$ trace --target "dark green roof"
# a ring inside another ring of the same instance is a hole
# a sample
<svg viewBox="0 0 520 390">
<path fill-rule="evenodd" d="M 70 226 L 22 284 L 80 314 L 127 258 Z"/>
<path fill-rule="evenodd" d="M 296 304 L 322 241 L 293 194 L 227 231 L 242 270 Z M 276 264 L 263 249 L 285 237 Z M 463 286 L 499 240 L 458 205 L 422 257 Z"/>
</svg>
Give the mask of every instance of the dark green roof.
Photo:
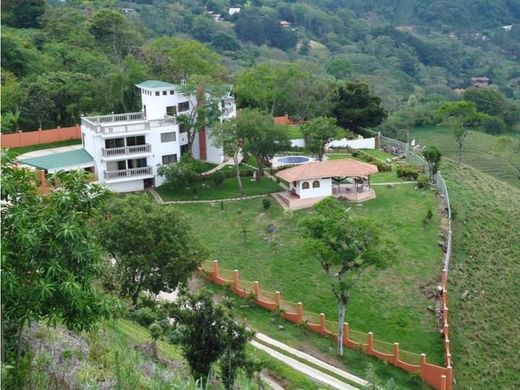
<svg viewBox="0 0 520 390">
<path fill-rule="evenodd" d="M 71 169 L 91 163 L 93 164 L 94 161 L 91 155 L 83 149 L 79 149 L 60 153 L 55 153 L 37 157 L 19 159 L 20 162 L 24 164 L 33 166 L 41 169 L 50 170 Z"/>
<path fill-rule="evenodd" d="M 148 80 L 141 83 L 137 84 L 137 87 L 140 87 L 148 89 L 172 88 L 176 88 L 176 85 L 169 83 L 157 80 Z"/>
</svg>

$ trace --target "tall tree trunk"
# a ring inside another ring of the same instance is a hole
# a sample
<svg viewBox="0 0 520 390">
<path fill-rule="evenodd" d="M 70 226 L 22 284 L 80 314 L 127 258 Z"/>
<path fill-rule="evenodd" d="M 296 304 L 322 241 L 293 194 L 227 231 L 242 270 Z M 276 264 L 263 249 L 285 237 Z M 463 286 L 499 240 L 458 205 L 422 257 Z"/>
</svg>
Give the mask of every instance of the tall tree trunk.
<svg viewBox="0 0 520 390">
<path fill-rule="evenodd" d="M 254 155 L 257 160 L 258 168 L 258 178 L 259 178 L 264 175 L 264 170 L 263 163 L 262 159 L 259 154 L 254 154 Z"/>
<path fill-rule="evenodd" d="M 345 316 L 347 303 L 346 299 L 345 302 L 338 302 L 338 337 L 337 341 L 338 343 L 337 348 L 337 352 L 339 356 L 343 356 L 344 352 L 342 351 L 344 350 L 343 341 L 344 336 L 343 327 L 345 320 Z"/>
<path fill-rule="evenodd" d="M 239 164 L 238 159 L 238 153 L 240 152 L 235 152 L 233 156 L 236 172 L 236 176 L 239 188 L 240 194 L 240 196 L 244 196 L 244 192 L 242 183 L 241 181 Z"/>
<path fill-rule="evenodd" d="M 458 144 L 458 162 L 460 165 L 462 158 L 462 147 L 463 145 L 462 141 L 459 141 Z"/>
</svg>

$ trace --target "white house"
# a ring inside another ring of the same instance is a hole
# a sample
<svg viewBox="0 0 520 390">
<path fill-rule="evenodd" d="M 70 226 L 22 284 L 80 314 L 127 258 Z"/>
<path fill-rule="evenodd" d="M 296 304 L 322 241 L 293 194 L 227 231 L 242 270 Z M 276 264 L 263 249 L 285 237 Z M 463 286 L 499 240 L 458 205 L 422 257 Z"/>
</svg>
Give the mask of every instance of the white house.
<svg viewBox="0 0 520 390">
<path fill-rule="evenodd" d="M 237 13 L 240 13 L 241 9 L 240 7 L 230 7 L 228 11 L 228 14 L 231 16 Z"/>
<path fill-rule="evenodd" d="M 195 97 L 180 93 L 178 85 L 155 80 L 149 80 L 136 85 L 141 91 L 142 112 L 83 117 L 81 121 L 82 141 L 84 149 L 92 156 L 98 181 L 106 185 L 114 192 L 140 191 L 147 187 L 161 185 L 164 179 L 156 173 L 159 166 L 180 161 L 181 152 L 187 152 L 188 145 L 187 132 L 182 132 L 177 123 L 176 114 L 189 113 L 194 109 Z M 198 159 L 218 164 L 224 160 L 223 150 L 213 144 L 209 128 L 197 132 L 192 149 L 193 156 Z M 222 112 L 221 121 L 236 116 L 235 98 L 229 95 L 222 99 L 220 108 Z"/>
</svg>

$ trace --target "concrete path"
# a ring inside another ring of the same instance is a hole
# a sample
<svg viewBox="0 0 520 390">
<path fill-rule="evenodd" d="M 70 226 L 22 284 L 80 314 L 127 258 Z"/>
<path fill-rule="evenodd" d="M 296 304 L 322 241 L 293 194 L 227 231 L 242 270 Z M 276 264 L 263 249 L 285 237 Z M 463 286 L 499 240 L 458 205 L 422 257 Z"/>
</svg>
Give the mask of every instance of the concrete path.
<svg viewBox="0 0 520 390">
<path fill-rule="evenodd" d="M 19 159 L 38 157 L 54 154 L 66 152 L 77 150 L 83 148 L 82 144 L 78 144 L 76 145 L 72 145 L 63 147 L 59 147 L 39 150 L 25 153 L 17 156 L 16 158 Z"/>
<path fill-rule="evenodd" d="M 215 167 L 208 171 L 201 173 L 201 175 L 209 175 L 223 168 L 228 165 L 233 165 L 234 167 L 234 163 L 233 158 L 228 157 L 225 161 L 219 164 Z"/>
<path fill-rule="evenodd" d="M 297 360 L 287 356 L 265 345 L 253 340 L 250 343 L 256 348 L 265 352 L 274 358 L 281 361 L 295 370 L 304 374 L 316 382 L 329 386 L 335 389 L 344 390 L 356 390 L 356 388 L 331 376 L 324 373 Z"/>
<path fill-rule="evenodd" d="M 329 372 L 346 379 L 363 387 L 367 385 L 367 381 L 316 358 L 313 356 L 298 350 L 269 337 L 267 335 L 260 333 L 256 333 L 254 337 L 265 345 L 274 347 L 307 362 L 308 362 Z"/>
</svg>

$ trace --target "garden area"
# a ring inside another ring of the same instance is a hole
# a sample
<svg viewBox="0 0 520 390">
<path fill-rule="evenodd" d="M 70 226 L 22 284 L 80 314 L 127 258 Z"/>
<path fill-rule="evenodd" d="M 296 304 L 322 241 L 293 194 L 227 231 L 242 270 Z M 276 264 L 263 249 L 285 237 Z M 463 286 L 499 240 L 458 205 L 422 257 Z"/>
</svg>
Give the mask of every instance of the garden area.
<svg viewBox="0 0 520 390">
<path fill-rule="evenodd" d="M 379 225 L 383 238 L 392 241 L 397 260 L 386 269 L 366 271 L 352 293 L 346 317 L 352 329 L 366 332 L 373 331 L 376 338 L 390 342 L 399 342 L 403 350 L 419 353 L 426 353 L 430 362 L 443 363 L 443 347 L 438 334 L 436 317 L 433 313 L 435 305 L 433 293 L 440 277 L 442 253 L 437 244 L 440 224 L 437 199 L 431 190 L 416 190 L 414 185 L 395 186 L 377 186 L 377 198 L 362 204 L 345 203 L 345 212 L 367 217 Z M 303 247 L 301 222 L 312 210 L 285 212 L 273 201 L 271 207 L 266 207 L 259 198 L 238 202 L 226 203 L 223 210 L 218 204 L 189 204 L 167 207 L 178 207 L 188 215 L 194 230 L 202 237 L 209 250 L 209 259 L 218 259 L 222 268 L 240 270 L 242 279 L 260 281 L 262 288 L 271 291 L 280 290 L 284 300 L 304 302 L 304 310 L 317 313 L 324 312 L 329 320 L 337 320 L 337 306 L 325 276 L 318 263 Z"/>
</svg>

